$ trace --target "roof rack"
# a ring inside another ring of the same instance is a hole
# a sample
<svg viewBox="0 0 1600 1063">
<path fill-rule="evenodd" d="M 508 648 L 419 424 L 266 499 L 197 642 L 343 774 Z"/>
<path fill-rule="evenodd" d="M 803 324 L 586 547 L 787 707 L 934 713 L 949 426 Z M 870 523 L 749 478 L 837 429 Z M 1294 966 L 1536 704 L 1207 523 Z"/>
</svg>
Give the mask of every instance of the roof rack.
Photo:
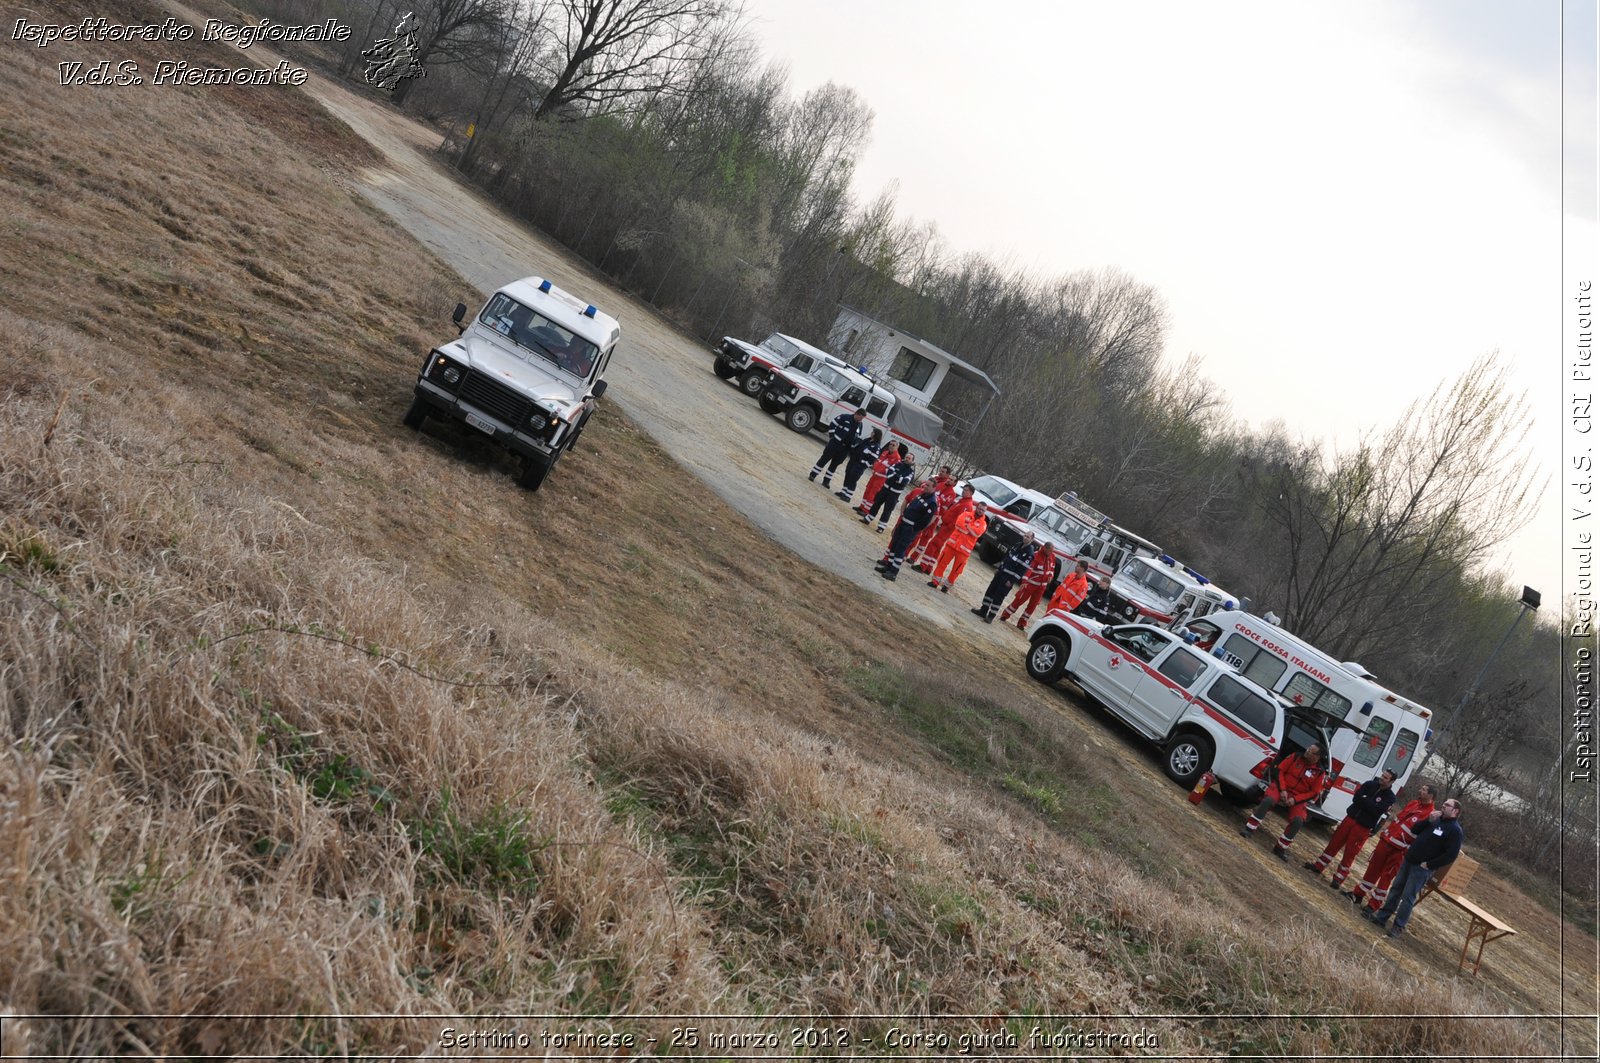
<svg viewBox="0 0 1600 1063">
<path fill-rule="evenodd" d="M 1081 500 L 1074 491 L 1055 499 L 1054 505 L 1090 527 L 1096 529 L 1108 528 L 1112 525 L 1109 517 Z"/>
</svg>

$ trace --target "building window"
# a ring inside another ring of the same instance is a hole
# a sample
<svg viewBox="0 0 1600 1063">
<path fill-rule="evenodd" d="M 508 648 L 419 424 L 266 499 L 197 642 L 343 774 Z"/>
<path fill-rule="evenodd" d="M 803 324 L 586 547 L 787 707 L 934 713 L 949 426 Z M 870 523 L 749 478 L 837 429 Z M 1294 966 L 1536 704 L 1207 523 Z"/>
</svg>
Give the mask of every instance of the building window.
<svg viewBox="0 0 1600 1063">
<path fill-rule="evenodd" d="M 935 366 L 933 361 L 905 347 L 901 347 L 894 361 L 889 374 L 891 379 L 902 381 L 913 388 L 924 390 L 932 376 Z"/>
</svg>

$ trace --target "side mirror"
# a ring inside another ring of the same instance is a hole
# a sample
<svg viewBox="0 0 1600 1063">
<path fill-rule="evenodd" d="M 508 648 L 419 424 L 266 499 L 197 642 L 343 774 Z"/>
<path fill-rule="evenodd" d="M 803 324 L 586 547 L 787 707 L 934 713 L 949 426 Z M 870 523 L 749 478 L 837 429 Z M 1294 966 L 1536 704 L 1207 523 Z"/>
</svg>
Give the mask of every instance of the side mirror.
<svg viewBox="0 0 1600 1063">
<path fill-rule="evenodd" d="M 607 388 L 607 384 L 606 380 L 602 379 L 595 382 L 591 390 L 593 397 L 597 399 L 601 398 L 604 394 Z"/>
<path fill-rule="evenodd" d="M 452 317 L 452 322 L 458 327 L 458 333 L 464 332 L 465 327 L 463 322 L 467 311 L 466 304 L 458 302 L 454 310 Z"/>
</svg>

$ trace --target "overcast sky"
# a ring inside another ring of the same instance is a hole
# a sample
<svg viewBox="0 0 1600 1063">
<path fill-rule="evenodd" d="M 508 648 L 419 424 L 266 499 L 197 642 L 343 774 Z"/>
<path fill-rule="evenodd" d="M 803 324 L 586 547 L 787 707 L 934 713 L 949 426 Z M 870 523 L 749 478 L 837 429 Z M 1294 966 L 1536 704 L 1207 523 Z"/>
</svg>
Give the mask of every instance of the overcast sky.
<svg viewBox="0 0 1600 1063">
<path fill-rule="evenodd" d="M 1499 349 L 1539 417 L 1533 441 L 1550 485 L 1533 525 L 1513 542 L 1500 563 L 1509 579 L 1560 594 L 1560 471 L 1563 188 L 1560 4 L 1553 0 L 1341 0 L 1337 2 L 1019 0 L 983 9 L 949 0 L 750 0 L 749 12 L 767 55 L 788 65 L 795 96 L 830 80 L 854 88 L 875 112 L 872 142 L 858 165 L 857 194 L 864 199 L 897 181 L 902 214 L 935 221 L 953 252 L 977 251 L 1044 276 L 1113 265 L 1158 288 L 1170 307 L 1169 361 L 1197 353 L 1238 416 L 1256 428 L 1280 418 L 1295 437 L 1349 447 L 1486 352 Z M 1567 132 L 1567 252 L 1594 247 L 1594 3 L 1567 2 Z"/>
</svg>

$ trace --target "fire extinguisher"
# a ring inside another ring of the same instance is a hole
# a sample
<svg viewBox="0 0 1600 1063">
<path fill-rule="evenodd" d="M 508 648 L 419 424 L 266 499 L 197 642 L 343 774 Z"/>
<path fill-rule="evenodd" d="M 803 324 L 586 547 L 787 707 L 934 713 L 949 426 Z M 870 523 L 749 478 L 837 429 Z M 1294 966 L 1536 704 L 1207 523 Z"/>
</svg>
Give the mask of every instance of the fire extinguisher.
<svg viewBox="0 0 1600 1063">
<path fill-rule="evenodd" d="M 1212 771 L 1208 770 L 1203 774 L 1198 782 L 1188 795 L 1189 802 L 1197 805 L 1201 803 L 1211 787 L 1217 782 L 1217 778 Z"/>
</svg>

